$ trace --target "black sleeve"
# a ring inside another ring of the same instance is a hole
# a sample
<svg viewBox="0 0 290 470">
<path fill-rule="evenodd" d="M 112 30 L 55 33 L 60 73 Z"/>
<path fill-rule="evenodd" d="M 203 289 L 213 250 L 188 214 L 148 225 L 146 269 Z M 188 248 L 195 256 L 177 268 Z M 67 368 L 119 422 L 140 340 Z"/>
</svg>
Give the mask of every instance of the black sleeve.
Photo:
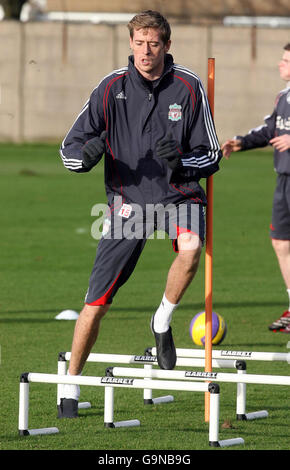
<svg viewBox="0 0 290 470">
<path fill-rule="evenodd" d="M 270 140 L 275 136 L 276 120 L 276 108 L 270 116 L 265 116 L 265 124 L 251 130 L 250 130 L 248 134 L 244 136 L 237 136 L 236 138 L 241 140 L 242 146 L 241 150 L 247 150 L 260 147 L 264 147 L 268 145 Z"/>
</svg>

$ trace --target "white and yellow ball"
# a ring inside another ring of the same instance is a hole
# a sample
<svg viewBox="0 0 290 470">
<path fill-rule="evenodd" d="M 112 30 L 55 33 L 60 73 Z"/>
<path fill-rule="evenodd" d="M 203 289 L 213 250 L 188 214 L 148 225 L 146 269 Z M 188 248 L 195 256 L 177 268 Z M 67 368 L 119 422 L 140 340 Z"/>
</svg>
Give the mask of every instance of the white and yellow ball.
<svg viewBox="0 0 290 470">
<path fill-rule="evenodd" d="M 194 316 L 190 323 L 189 332 L 191 338 L 196 345 L 205 346 L 205 312 L 200 312 Z M 221 343 L 225 337 L 227 330 L 227 326 L 225 321 L 221 315 L 215 312 L 212 312 L 212 344 L 217 345 Z"/>
</svg>

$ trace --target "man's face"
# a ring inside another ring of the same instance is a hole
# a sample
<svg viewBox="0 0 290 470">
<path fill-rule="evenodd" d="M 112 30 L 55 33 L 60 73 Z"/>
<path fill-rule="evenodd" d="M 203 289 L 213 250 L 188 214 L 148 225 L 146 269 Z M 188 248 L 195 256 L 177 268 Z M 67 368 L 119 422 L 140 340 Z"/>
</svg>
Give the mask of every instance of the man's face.
<svg viewBox="0 0 290 470">
<path fill-rule="evenodd" d="M 284 53 L 280 62 L 279 63 L 279 70 L 281 79 L 286 81 L 290 81 L 290 51 L 284 51 Z"/>
<path fill-rule="evenodd" d="M 130 36 L 130 46 L 133 52 L 135 66 L 144 78 L 151 80 L 159 78 L 162 73 L 164 65 L 164 58 L 170 47 L 171 41 L 166 44 L 165 45 L 160 37 L 160 31 L 152 28 L 144 29 L 134 30 L 133 40 Z"/>
</svg>

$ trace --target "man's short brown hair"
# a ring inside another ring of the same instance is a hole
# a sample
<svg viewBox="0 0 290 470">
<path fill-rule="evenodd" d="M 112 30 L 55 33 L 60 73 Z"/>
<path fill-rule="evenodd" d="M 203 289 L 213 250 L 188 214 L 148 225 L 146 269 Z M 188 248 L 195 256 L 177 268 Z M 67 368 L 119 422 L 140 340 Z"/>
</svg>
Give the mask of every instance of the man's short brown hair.
<svg viewBox="0 0 290 470">
<path fill-rule="evenodd" d="M 134 16 L 127 26 L 129 30 L 131 39 L 132 38 L 133 40 L 134 30 L 153 28 L 159 30 L 161 34 L 161 39 L 165 45 L 170 39 L 171 33 L 171 29 L 169 24 L 165 17 L 162 16 L 159 12 L 151 10 L 146 10 Z"/>
<path fill-rule="evenodd" d="M 289 51 L 290 51 L 290 43 L 288 43 L 284 46 L 284 50 Z"/>
</svg>

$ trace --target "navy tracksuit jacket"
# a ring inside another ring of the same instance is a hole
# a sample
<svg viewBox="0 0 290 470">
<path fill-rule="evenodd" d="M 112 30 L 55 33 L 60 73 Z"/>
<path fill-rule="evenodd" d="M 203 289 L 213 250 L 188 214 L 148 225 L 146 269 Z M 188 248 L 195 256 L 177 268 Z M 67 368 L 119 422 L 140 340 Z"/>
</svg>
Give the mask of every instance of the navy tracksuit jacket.
<svg viewBox="0 0 290 470">
<path fill-rule="evenodd" d="M 290 134 L 290 88 L 286 88 L 279 93 L 276 99 L 274 109 L 271 115 L 265 117 L 265 124 L 253 129 L 245 136 L 238 136 L 236 137 L 242 141 L 242 150 L 248 150 L 254 148 L 267 146 L 272 138 L 285 134 Z M 279 174 L 290 175 L 290 150 L 288 150 L 281 152 L 275 148 L 274 155 L 274 165 L 275 171 Z"/>
<path fill-rule="evenodd" d="M 105 185 L 110 206 L 114 196 L 122 196 L 122 202 L 139 204 L 143 207 L 147 204 L 158 204 L 179 203 L 189 198 L 197 203 L 206 204 L 205 194 L 198 182 L 200 178 L 207 177 L 219 169 L 218 163 L 221 158 L 221 152 L 207 98 L 200 80 L 194 73 L 184 67 L 174 64 L 172 56 L 168 53 L 165 58 L 165 65 L 163 74 L 157 81 L 151 82 L 144 79 L 134 66 L 134 59 L 130 55 L 128 66 L 113 72 L 104 78 L 95 89 L 63 141 L 60 152 L 65 167 L 72 171 L 79 172 L 87 171 L 82 165 L 82 147 L 89 139 L 101 134 L 102 130 L 107 130 L 105 158 Z M 173 172 L 166 163 L 156 155 L 156 143 L 170 133 L 176 140 L 181 150 L 182 169 Z"/>
</svg>

